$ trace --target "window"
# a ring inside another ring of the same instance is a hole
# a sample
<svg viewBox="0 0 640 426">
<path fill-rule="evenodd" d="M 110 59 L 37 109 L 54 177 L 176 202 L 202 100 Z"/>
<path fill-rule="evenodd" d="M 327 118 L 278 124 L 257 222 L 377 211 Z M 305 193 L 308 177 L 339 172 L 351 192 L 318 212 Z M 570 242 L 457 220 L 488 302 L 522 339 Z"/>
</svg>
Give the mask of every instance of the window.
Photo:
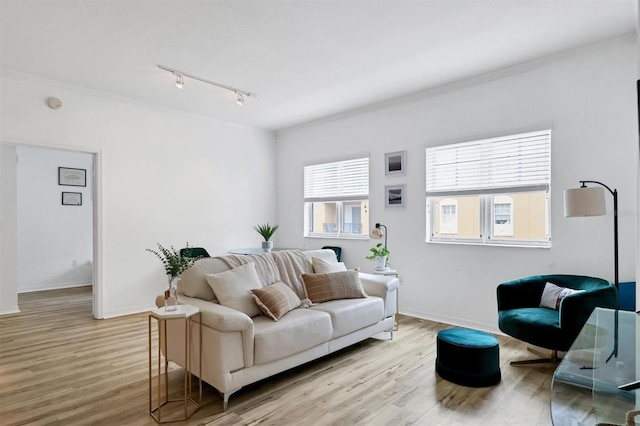
<svg viewBox="0 0 640 426">
<path fill-rule="evenodd" d="M 367 238 L 368 233 L 369 160 L 368 156 L 354 159 L 304 166 L 304 196 L 305 236 L 318 237 Z"/>
<path fill-rule="evenodd" d="M 426 148 L 427 242 L 458 242 L 484 244 L 550 246 L 549 214 L 550 166 L 550 130 L 546 130 Z"/>
</svg>

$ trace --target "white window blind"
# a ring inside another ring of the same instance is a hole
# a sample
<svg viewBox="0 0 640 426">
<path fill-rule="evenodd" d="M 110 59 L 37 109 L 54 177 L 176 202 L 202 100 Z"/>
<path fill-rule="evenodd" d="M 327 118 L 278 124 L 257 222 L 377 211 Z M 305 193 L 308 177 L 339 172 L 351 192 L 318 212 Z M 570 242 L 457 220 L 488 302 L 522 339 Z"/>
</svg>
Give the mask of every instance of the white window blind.
<svg viewBox="0 0 640 426">
<path fill-rule="evenodd" d="M 369 193 L 369 157 L 360 158 L 306 166 L 304 168 L 304 202 L 310 202 L 336 201 L 353 200 L 364 200 L 368 199 Z"/>
<path fill-rule="evenodd" d="M 540 191 L 549 189 L 550 179 L 550 142 L 551 130 L 540 131 L 441 146 L 426 149 L 426 182 L 427 196 L 468 195 L 494 193 Z"/>
</svg>

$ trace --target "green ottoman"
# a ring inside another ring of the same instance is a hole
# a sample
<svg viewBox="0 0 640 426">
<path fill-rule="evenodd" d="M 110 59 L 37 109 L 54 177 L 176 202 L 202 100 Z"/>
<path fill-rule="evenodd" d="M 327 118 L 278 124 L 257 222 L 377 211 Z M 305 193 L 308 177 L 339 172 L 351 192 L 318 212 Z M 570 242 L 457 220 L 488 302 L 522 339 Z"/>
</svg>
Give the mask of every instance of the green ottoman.
<svg viewBox="0 0 640 426">
<path fill-rule="evenodd" d="M 483 387 L 495 385 L 501 381 L 501 374 L 499 364 L 499 343 L 495 337 L 482 331 L 462 328 L 452 328 L 439 331 L 437 335 L 437 346 L 436 371 L 443 379 L 462 385 L 474 387 Z"/>
</svg>

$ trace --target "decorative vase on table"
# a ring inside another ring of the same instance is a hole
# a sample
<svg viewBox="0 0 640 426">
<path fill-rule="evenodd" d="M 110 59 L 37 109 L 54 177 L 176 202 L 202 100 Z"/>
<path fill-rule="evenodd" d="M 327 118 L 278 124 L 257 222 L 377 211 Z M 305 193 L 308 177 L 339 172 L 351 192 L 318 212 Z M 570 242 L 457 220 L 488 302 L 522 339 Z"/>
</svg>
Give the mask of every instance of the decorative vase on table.
<svg viewBox="0 0 640 426">
<path fill-rule="evenodd" d="M 172 246 L 165 248 L 161 244 L 157 243 L 158 250 L 146 249 L 160 259 L 164 267 L 165 273 L 168 279 L 169 285 L 168 289 L 164 291 L 165 307 L 165 311 L 173 311 L 177 310 L 178 301 L 176 280 L 181 274 L 195 263 L 201 256 L 182 256 L 181 251 L 191 253 L 188 241 L 184 250 L 178 251 Z"/>
<path fill-rule="evenodd" d="M 375 266 L 376 264 L 375 270 L 380 272 L 383 271 L 387 271 L 390 269 L 386 266 L 387 256 L 377 256 L 374 258 Z"/>
<path fill-rule="evenodd" d="M 173 311 L 177 310 L 178 301 L 177 294 L 177 288 L 176 281 L 177 277 L 173 277 L 169 276 L 169 288 L 165 291 L 164 295 L 165 305 L 165 311 Z"/>
<path fill-rule="evenodd" d="M 266 252 L 271 252 L 273 247 L 273 241 L 263 241 L 262 243 L 262 247 L 265 253 Z"/>
</svg>

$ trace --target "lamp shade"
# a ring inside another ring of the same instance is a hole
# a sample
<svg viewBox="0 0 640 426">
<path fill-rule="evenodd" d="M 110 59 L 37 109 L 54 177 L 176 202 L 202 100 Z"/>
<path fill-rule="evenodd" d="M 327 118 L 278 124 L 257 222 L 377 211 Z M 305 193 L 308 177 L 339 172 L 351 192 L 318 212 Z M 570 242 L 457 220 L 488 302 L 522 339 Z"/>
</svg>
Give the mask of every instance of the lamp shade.
<svg viewBox="0 0 640 426">
<path fill-rule="evenodd" d="M 371 237 L 376 239 L 380 239 L 384 236 L 384 232 L 382 228 L 380 227 L 375 227 L 370 231 L 370 235 Z"/>
<path fill-rule="evenodd" d="M 580 188 L 564 190 L 564 217 L 570 217 L 602 216 L 606 214 L 606 208 L 604 188 L 600 187 L 582 187 Z"/>
</svg>

